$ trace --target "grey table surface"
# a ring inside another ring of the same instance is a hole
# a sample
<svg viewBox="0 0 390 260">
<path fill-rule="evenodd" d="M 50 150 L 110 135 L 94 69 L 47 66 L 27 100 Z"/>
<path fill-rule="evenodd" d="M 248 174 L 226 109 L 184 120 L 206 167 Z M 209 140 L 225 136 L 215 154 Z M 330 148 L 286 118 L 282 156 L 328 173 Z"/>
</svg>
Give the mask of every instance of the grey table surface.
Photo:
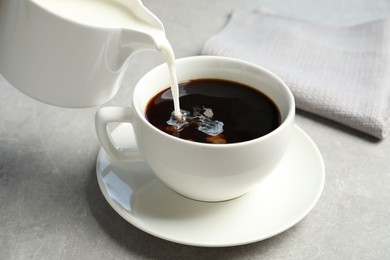
<svg viewBox="0 0 390 260">
<path fill-rule="evenodd" d="M 154 237 L 134 227 L 119 216 L 107 203 L 98 187 L 95 171 L 96 156 L 100 148 L 94 131 L 94 114 L 98 108 L 80 109 L 63 109 L 40 103 L 23 95 L 0 76 L 0 259 L 237 259 L 390 259 L 390 138 L 379 141 L 338 124 L 298 110 L 296 123 L 308 133 L 320 149 L 326 166 L 326 184 L 322 195 L 315 207 L 301 222 L 281 234 L 263 241 L 247 245 L 227 248 L 203 248 L 177 244 Z M 246 0 L 242 1 L 228 0 L 180 0 L 145 0 L 144 2 L 164 23 L 168 37 L 178 57 L 198 55 L 204 42 L 223 27 L 232 11 L 237 8 L 254 9 L 260 7 L 284 14 L 320 23 L 334 25 L 349 25 L 390 16 L 390 1 L 367 0 L 351 1 L 320 1 Z M 128 106 L 132 88 L 145 72 L 163 61 L 158 52 L 145 52 L 132 57 L 120 91 L 107 105 Z"/>
</svg>

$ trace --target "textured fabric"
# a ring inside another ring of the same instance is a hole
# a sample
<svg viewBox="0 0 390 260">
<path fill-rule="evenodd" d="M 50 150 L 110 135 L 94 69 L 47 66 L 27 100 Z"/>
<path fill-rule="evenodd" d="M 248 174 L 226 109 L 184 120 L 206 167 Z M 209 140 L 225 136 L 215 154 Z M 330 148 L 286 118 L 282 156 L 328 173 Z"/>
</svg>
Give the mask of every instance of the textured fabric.
<svg viewBox="0 0 390 260">
<path fill-rule="evenodd" d="M 216 35 L 210 38 L 203 47 L 202 54 L 209 55 L 219 55 L 240 58 L 257 64 L 269 69 L 285 81 L 295 96 L 297 108 L 311 112 L 336 121 L 381 139 L 385 137 L 389 132 L 390 96 L 390 20 L 378 20 L 373 22 L 346 27 L 329 27 L 258 11 L 252 12 L 236 11 L 232 15 L 226 27 Z"/>
</svg>

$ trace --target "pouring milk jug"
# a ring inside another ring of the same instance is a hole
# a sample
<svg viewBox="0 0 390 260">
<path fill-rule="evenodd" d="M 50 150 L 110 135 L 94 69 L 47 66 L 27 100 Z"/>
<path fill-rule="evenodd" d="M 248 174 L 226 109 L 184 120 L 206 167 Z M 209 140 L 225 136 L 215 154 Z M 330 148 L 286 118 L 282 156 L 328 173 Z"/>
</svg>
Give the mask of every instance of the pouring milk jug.
<svg viewBox="0 0 390 260">
<path fill-rule="evenodd" d="M 111 99 L 118 90 L 128 59 L 132 54 L 144 50 L 162 50 L 164 55 L 174 61 L 172 49 L 166 39 L 163 24 L 138 0 L 2 0 L 0 4 L 0 73 L 13 85 L 25 94 L 43 102 L 58 106 L 75 108 L 97 106 Z"/>
</svg>

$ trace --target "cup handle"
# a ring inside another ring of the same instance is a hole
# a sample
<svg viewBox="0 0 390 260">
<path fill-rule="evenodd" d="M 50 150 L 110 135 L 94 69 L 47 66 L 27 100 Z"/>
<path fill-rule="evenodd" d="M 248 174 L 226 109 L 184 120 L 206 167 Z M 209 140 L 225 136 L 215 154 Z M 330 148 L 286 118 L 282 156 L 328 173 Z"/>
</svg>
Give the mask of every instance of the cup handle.
<svg viewBox="0 0 390 260">
<path fill-rule="evenodd" d="M 107 127 L 109 123 L 122 122 L 133 123 L 133 115 L 132 110 L 128 108 L 118 107 L 103 107 L 96 112 L 95 119 L 95 125 L 97 136 L 101 145 L 107 154 L 113 159 L 120 161 L 139 161 L 143 159 L 137 147 L 129 148 L 116 147 L 113 142 L 112 136 L 109 132 Z"/>
</svg>

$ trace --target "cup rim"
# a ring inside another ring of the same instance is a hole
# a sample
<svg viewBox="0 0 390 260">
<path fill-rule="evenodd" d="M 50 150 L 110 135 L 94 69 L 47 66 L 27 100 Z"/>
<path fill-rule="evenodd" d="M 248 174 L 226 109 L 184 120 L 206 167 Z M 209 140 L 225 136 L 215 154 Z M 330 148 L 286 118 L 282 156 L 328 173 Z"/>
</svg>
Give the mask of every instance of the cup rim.
<svg viewBox="0 0 390 260">
<path fill-rule="evenodd" d="M 151 127 L 155 132 L 164 136 L 175 142 L 190 145 L 202 147 L 211 147 L 217 149 L 223 149 L 223 148 L 254 144 L 265 140 L 271 138 L 287 126 L 292 119 L 293 122 L 295 115 L 295 99 L 290 89 L 285 82 L 276 75 L 267 69 L 263 67 L 247 61 L 235 58 L 210 55 L 203 55 L 199 56 L 192 56 L 181 58 L 175 60 L 176 68 L 180 63 L 199 61 L 199 60 L 227 62 L 234 63 L 239 63 L 246 66 L 251 67 L 262 72 L 266 76 L 271 78 L 279 83 L 284 89 L 290 103 L 287 115 L 278 127 L 272 131 L 262 136 L 249 140 L 240 142 L 223 144 L 218 144 L 206 143 L 191 141 L 173 136 L 157 128 L 147 120 L 145 114 L 141 112 L 139 106 L 138 107 L 137 93 L 143 80 L 144 79 L 165 68 L 166 68 L 166 63 L 161 64 L 148 71 L 138 82 L 133 90 L 132 103 L 132 108 L 137 116 L 145 124 Z M 148 98 L 150 100 L 157 92 Z"/>
</svg>

